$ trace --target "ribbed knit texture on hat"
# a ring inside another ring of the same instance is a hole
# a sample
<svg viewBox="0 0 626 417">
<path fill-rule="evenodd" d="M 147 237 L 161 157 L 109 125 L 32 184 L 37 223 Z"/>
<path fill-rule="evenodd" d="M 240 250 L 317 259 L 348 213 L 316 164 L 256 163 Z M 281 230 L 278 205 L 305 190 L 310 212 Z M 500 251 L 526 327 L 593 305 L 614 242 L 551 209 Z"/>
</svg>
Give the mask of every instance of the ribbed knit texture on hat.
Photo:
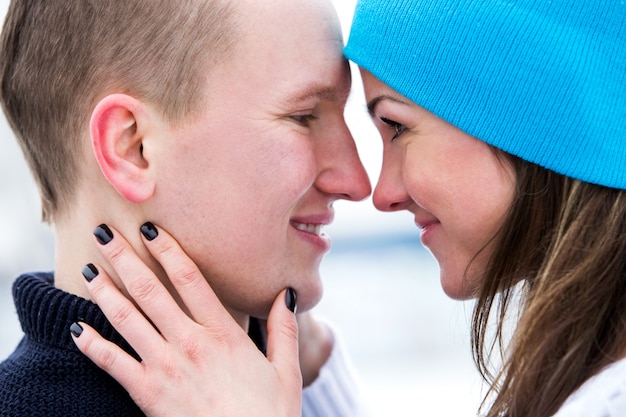
<svg viewBox="0 0 626 417">
<path fill-rule="evenodd" d="M 507 152 L 567 176 L 609 187 L 626 189 L 626 1 L 622 0 L 511 0 L 507 1 L 487 0 L 359 0 L 345 53 L 348 58 L 403 95 L 469 134 Z"/>
</svg>

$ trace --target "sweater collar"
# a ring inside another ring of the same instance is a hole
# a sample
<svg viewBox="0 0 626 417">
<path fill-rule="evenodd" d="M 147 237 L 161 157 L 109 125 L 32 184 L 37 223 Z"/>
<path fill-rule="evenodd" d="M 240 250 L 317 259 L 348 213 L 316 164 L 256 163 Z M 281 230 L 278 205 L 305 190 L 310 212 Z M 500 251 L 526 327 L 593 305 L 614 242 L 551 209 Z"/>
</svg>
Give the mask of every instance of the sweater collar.
<svg viewBox="0 0 626 417">
<path fill-rule="evenodd" d="M 78 350 L 71 338 L 69 329 L 72 323 L 79 321 L 86 322 L 102 335 L 106 339 L 116 344 L 138 359 L 139 357 L 106 318 L 104 314 L 96 304 L 79 296 L 69 293 L 54 287 L 54 274 L 49 272 L 23 274 L 13 283 L 13 296 L 21 326 L 26 336 L 34 342 L 57 347 L 63 349 Z M 257 319 L 251 318 L 250 322 L 249 335 L 261 351 L 265 354 L 265 334 Z"/>
<path fill-rule="evenodd" d="M 92 326 L 105 338 L 120 346 L 129 353 L 134 354 L 131 348 L 109 322 L 96 304 L 79 296 L 69 293 L 54 287 L 54 274 L 50 272 L 22 274 L 13 284 L 13 296 L 19 320 L 26 337 L 37 343 L 55 346 L 62 349 L 78 350 L 71 338 L 69 329 L 72 323 L 79 321 L 85 322 Z"/>
</svg>

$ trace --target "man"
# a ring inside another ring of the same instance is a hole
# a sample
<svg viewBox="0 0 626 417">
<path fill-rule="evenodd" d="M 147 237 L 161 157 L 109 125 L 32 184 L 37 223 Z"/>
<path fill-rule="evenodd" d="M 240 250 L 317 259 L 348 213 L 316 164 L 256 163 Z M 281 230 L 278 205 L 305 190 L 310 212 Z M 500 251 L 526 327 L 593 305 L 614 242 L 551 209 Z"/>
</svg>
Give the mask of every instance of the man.
<svg viewBox="0 0 626 417">
<path fill-rule="evenodd" d="M 318 266 L 330 243 L 320 228 L 333 220 L 332 203 L 338 199 L 361 200 L 370 194 L 370 185 L 342 116 L 351 83 L 339 27 L 333 8 L 327 1 L 206 1 L 58 2 L 11 2 L 2 36 L 2 105 L 41 189 L 43 217 L 54 225 L 57 251 L 54 274 L 25 274 L 13 285 L 17 308 L 26 337 L 0 368 L 0 410 L 11 415 L 142 415 L 121 387 L 76 350 L 67 330 L 74 321 L 85 322 L 122 347 L 134 354 L 92 303 L 79 270 L 93 262 L 83 273 L 92 280 L 105 271 L 122 288 L 122 283 L 85 232 L 102 223 L 108 224 L 97 229 L 101 243 L 110 244 L 119 231 L 166 284 L 165 273 L 144 247 L 137 226 L 149 220 L 171 232 L 208 279 L 231 316 L 246 330 L 252 317 L 266 318 L 275 296 L 288 286 L 297 294 L 299 311 L 307 311 L 322 297 Z M 331 335 L 319 331 L 323 339 L 317 356 L 303 365 L 303 381 L 311 383 L 330 353 Z M 184 303 L 171 285 L 167 284 L 175 300 Z"/>
</svg>

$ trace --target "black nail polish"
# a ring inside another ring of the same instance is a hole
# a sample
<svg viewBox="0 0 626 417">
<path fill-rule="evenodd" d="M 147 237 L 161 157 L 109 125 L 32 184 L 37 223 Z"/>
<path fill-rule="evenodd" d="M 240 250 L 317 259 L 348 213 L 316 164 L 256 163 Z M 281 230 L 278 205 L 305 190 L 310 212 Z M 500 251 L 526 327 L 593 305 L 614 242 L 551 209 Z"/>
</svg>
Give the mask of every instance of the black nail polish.
<svg viewBox="0 0 626 417">
<path fill-rule="evenodd" d="M 101 245 L 105 245 L 109 243 L 113 238 L 114 237 L 112 232 L 109 227 L 105 224 L 101 224 L 95 229 L 93 233 Z"/>
<path fill-rule="evenodd" d="M 288 288 L 286 294 L 286 304 L 288 309 L 294 313 L 296 313 L 297 309 L 297 295 L 294 289 L 290 288 Z"/>
<path fill-rule="evenodd" d="M 158 235 L 158 231 L 154 224 L 150 222 L 146 222 L 140 227 L 141 232 L 145 238 L 149 241 L 151 241 L 155 239 Z"/>
<path fill-rule="evenodd" d="M 70 331 L 73 336 L 77 338 L 82 334 L 83 330 L 83 328 L 79 325 L 81 324 L 74 322 L 70 327 Z"/>
<path fill-rule="evenodd" d="M 95 278 L 98 276 L 99 272 L 95 265 L 94 265 L 90 263 L 86 265 L 85 265 L 82 270 L 82 274 L 87 281 L 90 282 Z"/>
</svg>

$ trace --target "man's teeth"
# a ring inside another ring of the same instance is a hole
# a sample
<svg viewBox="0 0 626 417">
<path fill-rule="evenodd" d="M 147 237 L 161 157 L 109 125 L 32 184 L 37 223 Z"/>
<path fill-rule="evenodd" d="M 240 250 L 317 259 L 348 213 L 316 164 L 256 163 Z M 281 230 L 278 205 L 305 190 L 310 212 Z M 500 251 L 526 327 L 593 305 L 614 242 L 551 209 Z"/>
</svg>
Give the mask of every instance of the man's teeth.
<svg viewBox="0 0 626 417">
<path fill-rule="evenodd" d="M 308 224 L 304 224 L 296 223 L 295 225 L 296 229 L 317 235 L 320 235 L 322 229 L 322 225 Z"/>
</svg>

